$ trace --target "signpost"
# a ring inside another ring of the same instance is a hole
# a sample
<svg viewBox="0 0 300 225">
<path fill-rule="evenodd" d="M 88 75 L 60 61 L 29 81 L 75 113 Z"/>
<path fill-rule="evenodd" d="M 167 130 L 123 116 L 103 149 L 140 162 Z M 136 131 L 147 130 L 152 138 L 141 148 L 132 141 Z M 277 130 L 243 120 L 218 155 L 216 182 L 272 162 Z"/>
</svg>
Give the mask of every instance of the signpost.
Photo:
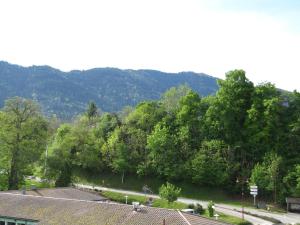
<svg viewBox="0 0 300 225">
<path fill-rule="evenodd" d="M 256 204 L 256 197 L 258 193 L 258 187 L 255 185 L 251 186 L 250 187 L 250 194 L 253 195 L 254 199 L 254 207 Z"/>
</svg>

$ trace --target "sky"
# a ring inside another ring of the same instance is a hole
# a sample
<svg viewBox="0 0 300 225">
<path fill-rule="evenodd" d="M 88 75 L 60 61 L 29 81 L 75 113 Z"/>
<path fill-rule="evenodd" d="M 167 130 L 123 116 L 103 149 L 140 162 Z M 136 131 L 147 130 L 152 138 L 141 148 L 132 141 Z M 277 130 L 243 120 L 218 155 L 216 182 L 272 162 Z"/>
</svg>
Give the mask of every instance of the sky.
<svg viewBox="0 0 300 225">
<path fill-rule="evenodd" d="M 225 73 L 234 69 L 244 69 L 248 78 L 256 84 L 268 81 L 283 89 L 300 91 L 300 0 L 294 0 L 25 0 L 0 0 L 0 60 L 25 66 L 38 65 L 48 65 L 66 71 L 77 69 L 83 70 L 98 67 L 117 67 L 123 69 L 155 69 L 167 72 L 174 72 L 187 71 L 202 72 L 220 78 L 225 78 Z"/>
</svg>

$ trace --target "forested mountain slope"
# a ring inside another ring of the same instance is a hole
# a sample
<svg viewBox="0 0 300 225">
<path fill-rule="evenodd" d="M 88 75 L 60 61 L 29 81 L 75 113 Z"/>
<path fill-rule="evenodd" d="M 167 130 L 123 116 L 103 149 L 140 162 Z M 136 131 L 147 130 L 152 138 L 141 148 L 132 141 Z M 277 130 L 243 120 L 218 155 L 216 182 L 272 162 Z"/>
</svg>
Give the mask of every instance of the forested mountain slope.
<svg viewBox="0 0 300 225">
<path fill-rule="evenodd" d="M 122 70 L 114 68 L 99 68 L 82 71 L 75 71 L 65 72 L 46 66 L 39 66 L 23 67 L 0 61 L 0 107 L 4 106 L 4 101 L 10 97 L 17 96 L 34 99 L 38 101 L 46 115 L 50 115 L 54 114 L 63 119 L 69 119 L 85 110 L 88 102 L 93 101 L 104 111 L 112 112 L 121 110 L 123 107 L 128 105 L 133 106 L 144 100 L 158 99 L 165 91 L 171 87 L 186 83 L 196 92 L 204 96 L 214 94 L 218 88 L 216 78 L 203 74 L 199 74 L 191 72 L 171 73 L 166 73 L 153 70 Z"/>
</svg>

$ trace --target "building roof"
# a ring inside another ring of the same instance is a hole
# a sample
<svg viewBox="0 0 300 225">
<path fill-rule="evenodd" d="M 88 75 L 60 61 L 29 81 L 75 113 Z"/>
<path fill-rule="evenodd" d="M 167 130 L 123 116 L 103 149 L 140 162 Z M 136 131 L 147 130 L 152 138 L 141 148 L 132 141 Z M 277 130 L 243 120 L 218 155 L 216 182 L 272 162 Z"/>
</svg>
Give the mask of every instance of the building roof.
<svg viewBox="0 0 300 225">
<path fill-rule="evenodd" d="M 298 198 L 288 197 L 287 199 L 286 197 L 286 202 L 292 204 L 300 204 L 300 198 Z"/>
<path fill-rule="evenodd" d="M 186 214 L 188 213 L 184 214 L 184 217 L 188 220 L 191 225 L 229 225 L 226 223 L 224 223 L 216 220 L 208 219 L 201 217 L 190 214 Z"/>
<path fill-rule="evenodd" d="M 89 191 L 66 187 L 67 188 L 46 188 L 31 190 L 26 190 L 26 195 L 38 196 L 51 197 L 56 198 L 75 199 L 79 200 L 100 201 L 104 201 L 108 199 L 101 196 L 95 192 Z M 8 193 L 21 194 L 22 194 L 23 191 L 8 191 Z"/>
<path fill-rule="evenodd" d="M 2 219 L 17 220 L 24 220 L 28 222 L 32 222 L 36 223 L 40 221 L 30 219 L 22 218 L 11 217 L 5 216 L 0 215 L 1 220 Z"/>
<path fill-rule="evenodd" d="M 143 207 L 141 211 L 138 212 L 134 211 L 132 206 L 124 204 L 101 202 L 73 199 L 56 198 L 52 197 L 37 196 L 8 193 L 0 193 L 0 215 L 9 217 L 30 219 L 31 220 L 39 220 L 38 224 L 49 225 L 84 225 L 82 224 L 94 225 L 162 225 L 164 220 L 166 225 L 222 225 L 227 224 L 220 222 L 193 215 L 182 213 L 176 210 L 172 210 L 149 207 Z"/>
</svg>

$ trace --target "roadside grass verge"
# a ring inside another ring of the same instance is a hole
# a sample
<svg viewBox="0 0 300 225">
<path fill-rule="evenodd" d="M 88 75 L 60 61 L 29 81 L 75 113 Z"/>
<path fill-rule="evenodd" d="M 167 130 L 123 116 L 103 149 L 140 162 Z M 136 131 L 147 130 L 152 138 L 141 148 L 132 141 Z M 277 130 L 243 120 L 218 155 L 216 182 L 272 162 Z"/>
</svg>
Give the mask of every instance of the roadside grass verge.
<svg viewBox="0 0 300 225">
<path fill-rule="evenodd" d="M 153 202 L 152 206 L 155 207 L 162 208 L 175 209 L 179 209 L 179 210 L 187 208 L 187 204 L 179 202 L 168 203 L 166 200 L 156 198 L 152 200 L 154 201 Z M 126 202 L 125 194 L 118 193 L 109 191 L 103 191 L 102 190 L 101 195 L 111 200 L 112 201 L 123 203 L 127 203 Z M 132 195 L 128 195 L 127 204 L 132 204 L 132 202 L 138 202 L 145 205 L 148 199 L 148 198 L 144 196 Z"/>
<path fill-rule="evenodd" d="M 281 221 L 274 218 L 269 217 L 267 216 L 263 216 L 253 213 L 252 213 L 245 211 L 244 213 L 249 215 L 257 217 L 265 220 L 268 221 L 272 222 L 274 224 L 282 224 Z"/>
<path fill-rule="evenodd" d="M 27 179 L 25 181 L 25 185 L 24 183 L 23 187 L 24 185 L 27 190 L 32 188 L 33 186 L 37 188 L 53 188 L 54 186 L 54 185 L 48 182 L 41 182 L 33 180 Z"/>
<path fill-rule="evenodd" d="M 245 220 L 243 220 L 240 218 L 228 215 L 218 212 L 217 213 L 219 216 L 219 220 L 223 222 L 226 222 L 230 224 L 239 225 L 251 225 L 253 224 Z M 209 216 L 208 210 L 205 210 L 204 214 L 202 216 L 209 218 L 213 218 Z"/>
<path fill-rule="evenodd" d="M 158 194 L 159 187 L 166 181 L 155 177 L 141 177 L 134 175 L 129 175 L 125 176 L 124 183 L 121 182 L 121 176 L 118 174 L 104 172 L 96 175 L 91 175 L 82 171 L 76 171 L 75 176 L 75 182 L 79 182 L 85 184 L 92 184 L 112 188 L 141 192 L 144 185 L 147 185 L 152 190 L 154 194 Z M 209 201 L 211 200 L 216 203 L 224 203 L 238 206 L 242 206 L 239 197 L 235 196 L 231 196 L 226 193 L 222 190 L 217 188 L 205 187 L 198 186 L 184 181 L 180 182 L 170 182 L 181 188 L 181 197 L 196 199 L 205 201 Z M 252 207 L 252 202 L 250 198 L 249 201 L 245 201 L 245 206 Z"/>
</svg>

